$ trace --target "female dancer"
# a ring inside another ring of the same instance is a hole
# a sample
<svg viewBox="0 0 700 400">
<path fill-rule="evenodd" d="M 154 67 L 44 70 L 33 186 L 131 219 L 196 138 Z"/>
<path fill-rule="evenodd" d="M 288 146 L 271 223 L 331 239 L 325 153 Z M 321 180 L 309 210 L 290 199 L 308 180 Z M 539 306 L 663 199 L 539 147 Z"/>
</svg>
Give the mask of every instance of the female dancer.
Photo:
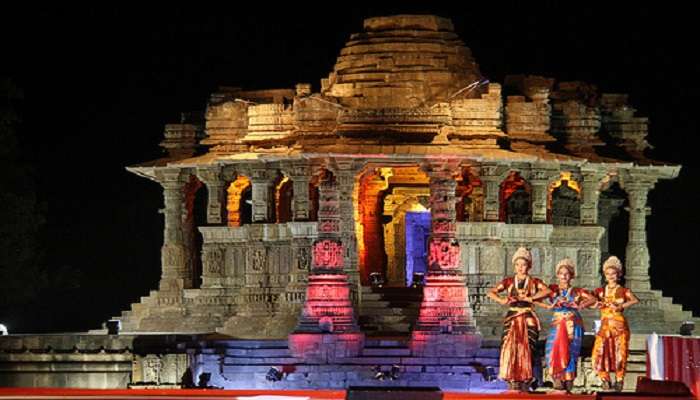
<svg viewBox="0 0 700 400">
<path fill-rule="evenodd" d="M 575 275 L 575 266 L 573 260 L 566 258 L 558 263 L 556 269 L 558 284 L 550 285 L 549 304 L 537 302 L 537 304 L 553 311 L 550 329 L 546 340 L 545 357 L 547 371 L 554 381 L 555 389 L 571 392 L 576 375 L 577 361 L 580 352 L 584 329 L 583 322 L 578 310 L 595 303 L 595 298 L 583 289 L 571 287 L 571 282 Z"/>
<path fill-rule="evenodd" d="M 510 388 L 514 390 L 527 391 L 533 378 L 533 356 L 540 329 L 540 323 L 533 309 L 533 301 L 546 297 L 550 292 L 549 288 L 538 278 L 532 277 L 528 274 L 532 264 L 532 257 L 530 252 L 521 246 L 515 253 L 512 260 L 515 271 L 514 276 L 506 278 L 487 292 L 490 298 L 502 305 L 507 305 L 509 309 L 504 319 L 500 359 L 500 366 L 499 377 L 509 383 Z M 506 297 L 499 296 L 500 292 L 506 292 Z"/>
<path fill-rule="evenodd" d="M 610 373 L 614 372 L 616 379 L 614 386 L 615 391 L 622 391 L 628 353 L 630 334 L 629 327 L 623 314 L 623 310 L 639 302 L 630 289 L 625 288 L 619 284 L 622 273 L 622 265 L 618 257 L 612 256 L 602 265 L 606 283 L 604 287 L 596 289 L 593 294 L 597 301 L 595 305 L 601 312 L 601 325 L 596 336 L 592 352 L 592 363 L 594 369 L 602 381 L 604 390 L 610 390 L 612 386 Z"/>
</svg>

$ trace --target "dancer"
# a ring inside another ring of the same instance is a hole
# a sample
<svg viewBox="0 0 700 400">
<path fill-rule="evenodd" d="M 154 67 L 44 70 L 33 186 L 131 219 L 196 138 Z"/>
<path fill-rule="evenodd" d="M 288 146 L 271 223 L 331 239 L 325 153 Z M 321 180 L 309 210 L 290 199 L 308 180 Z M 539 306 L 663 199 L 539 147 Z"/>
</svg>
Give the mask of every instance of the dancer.
<svg viewBox="0 0 700 400">
<path fill-rule="evenodd" d="M 546 368 L 554 383 L 554 388 L 558 390 L 565 390 L 568 394 L 572 390 L 577 368 L 577 360 L 580 352 L 584 329 L 582 319 L 578 310 L 589 306 L 595 303 L 595 298 L 584 289 L 571 287 L 571 282 L 575 275 L 575 265 L 572 259 L 566 258 L 560 261 L 556 267 L 557 284 L 550 285 L 549 303 L 537 302 L 538 305 L 553 311 L 550 329 L 546 341 L 545 354 Z"/>
<path fill-rule="evenodd" d="M 529 271 L 532 265 L 532 255 L 527 249 L 520 247 L 513 256 L 512 261 L 515 272 L 514 276 L 506 278 L 487 292 L 490 298 L 502 305 L 507 305 L 509 309 L 504 319 L 500 359 L 500 366 L 499 377 L 508 382 L 512 390 L 528 391 L 533 378 L 533 366 L 534 352 L 540 329 L 540 323 L 533 309 L 533 302 L 547 296 L 551 291 L 540 279 L 529 276 Z M 500 292 L 506 292 L 506 297 L 499 296 Z"/>
<path fill-rule="evenodd" d="M 602 382 L 604 391 L 613 388 L 617 391 L 622 391 L 628 354 L 630 334 L 629 327 L 623 314 L 623 310 L 639 302 L 630 289 L 625 288 L 618 283 L 622 277 L 622 265 L 618 257 L 612 256 L 603 263 L 603 272 L 607 283 L 604 287 L 596 289 L 593 294 L 597 301 L 594 306 L 600 310 L 601 318 L 600 328 L 596 336 L 592 352 L 592 361 L 593 367 Z M 613 387 L 611 380 L 611 371 L 615 374 L 616 380 Z"/>
</svg>

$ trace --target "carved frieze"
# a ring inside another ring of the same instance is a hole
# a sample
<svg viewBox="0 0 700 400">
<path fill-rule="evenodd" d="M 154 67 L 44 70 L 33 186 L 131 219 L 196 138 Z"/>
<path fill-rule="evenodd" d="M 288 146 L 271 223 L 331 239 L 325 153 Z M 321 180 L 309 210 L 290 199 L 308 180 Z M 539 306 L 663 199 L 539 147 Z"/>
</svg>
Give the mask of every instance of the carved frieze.
<svg viewBox="0 0 700 400">
<path fill-rule="evenodd" d="M 329 268 L 333 269 L 338 268 L 342 269 L 344 262 L 343 251 L 343 246 L 340 241 L 328 239 L 320 240 L 314 243 L 313 248 L 313 268 Z"/>
<path fill-rule="evenodd" d="M 267 249 L 262 246 L 255 246 L 248 249 L 247 254 L 247 270 L 260 272 L 265 270 L 266 265 L 267 261 Z"/>
<path fill-rule="evenodd" d="M 202 257 L 202 264 L 203 264 L 205 273 L 212 275 L 221 275 L 224 271 L 225 249 L 221 247 L 206 246 L 203 250 Z"/>
<path fill-rule="evenodd" d="M 439 239 L 435 238 L 436 239 L 431 239 L 429 247 L 429 267 L 432 269 L 437 269 L 454 270 L 459 268 L 460 250 L 458 242 L 454 239 L 447 239 L 443 238 Z"/>
</svg>

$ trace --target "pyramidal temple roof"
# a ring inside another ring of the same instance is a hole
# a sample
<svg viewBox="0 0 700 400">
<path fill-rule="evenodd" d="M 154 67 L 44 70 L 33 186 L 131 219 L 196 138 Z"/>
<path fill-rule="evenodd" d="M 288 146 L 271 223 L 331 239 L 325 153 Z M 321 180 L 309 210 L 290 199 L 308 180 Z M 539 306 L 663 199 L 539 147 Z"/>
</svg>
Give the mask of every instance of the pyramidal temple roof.
<svg viewBox="0 0 700 400">
<path fill-rule="evenodd" d="M 336 98 L 343 106 L 362 109 L 371 108 L 413 108 L 427 106 L 446 101 L 453 95 L 472 84 L 480 82 L 483 78 L 470 51 L 455 33 L 451 20 L 434 16 L 398 15 L 400 16 L 368 18 L 364 22 L 364 32 L 353 34 L 340 53 L 332 72 L 322 83 L 322 93 L 326 96 Z M 478 91 L 469 91 L 474 98 Z"/>
<path fill-rule="evenodd" d="M 315 93 L 310 83 L 299 83 L 295 87 L 269 90 L 244 90 L 224 86 L 210 96 L 203 124 L 168 124 L 162 145 L 169 153 L 168 157 L 147 164 L 152 165 L 179 164 L 208 164 L 219 160 L 248 159 L 266 155 L 285 156 L 317 153 L 379 155 L 450 155 L 501 159 L 586 160 L 594 162 L 633 162 L 639 164 L 655 164 L 645 156 L 648 119 L 637 116 L 626 95 L 602 93 L 592 84 L 581 82 L 562 82 L 553 77 L 514 75 L 506 77 L 503 83 L 491 82 L 483 76 L 471 52 L 457 35 L 450 19 L 429 15 L 398 15 L 365 19 L 362 32 L 352 34 L 340 53 L 332 70 L 320 83 L 320 90 Z"/>
</svg>

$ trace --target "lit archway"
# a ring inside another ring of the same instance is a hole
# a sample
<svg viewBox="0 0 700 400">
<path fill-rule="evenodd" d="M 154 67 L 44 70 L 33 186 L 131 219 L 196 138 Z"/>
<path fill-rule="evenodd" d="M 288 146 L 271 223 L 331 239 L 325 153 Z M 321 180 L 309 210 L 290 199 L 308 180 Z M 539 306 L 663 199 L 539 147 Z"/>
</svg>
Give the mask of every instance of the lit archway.
<svg viewBox="0 0 700 400">
<path fill-rule="evenodd" d="M 251 189 L 252 189 L 250 179 L 241 175 L 236 178 L 227 188 L 227 225 L 231 227 L 238 227 L 244 224 L 251 222 L 252 218 Z"/>
<path fill-rule="evenodd" d="M 547 221 L 553 225 L 568 226 L 575 226 L 580 224 L 580 186 L 572 177 L 570 172 L 561 172 L 559 179 L 551 184 L 548 193 L 548 198 Z"/>
<path fill-rule="evenodd" d="M 274 221 L 277 223 L 285 223 L 292 220 L 292 209 L 293 187 L 293 183 L 288 176 L 281 175 L 275 180 L 274 189 Z"/>
</svg>

